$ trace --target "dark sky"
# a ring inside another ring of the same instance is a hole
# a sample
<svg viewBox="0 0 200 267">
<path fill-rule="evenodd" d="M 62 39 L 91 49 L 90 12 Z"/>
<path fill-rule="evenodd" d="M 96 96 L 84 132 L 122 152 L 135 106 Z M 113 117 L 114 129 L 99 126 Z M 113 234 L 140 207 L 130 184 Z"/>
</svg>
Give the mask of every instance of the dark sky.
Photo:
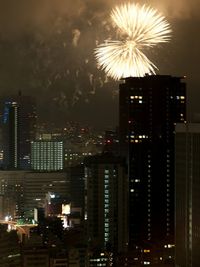
<svg viewBox="0 0 200 267">
<path fill-rule="evenodd" d="M 117 95 L 118 83 L 107 79 L 102 71 L 97 69 L 93 54 L 93 50 L 97 42 L 101 42 L 112 35 L 112 30 L 109 18 L 111 8 L 121 1 L 97 0 L 20 0 L 16 1 L 10 0 L 0 0 L 0 89 L 1 95 L 7 95 L 15 93 L 20 89 L 24 94 L 37 96 L 39 115 L 41 119 L 49 119 L 61 123 L 67 120 L 76 120 L 99 128 L 117 125 L 118 115 L 118 100 Z M 199 11 L 200 0 L 163 0 L 150 0 L 148 1 L 136 1 L 142 3 L 146 2 L 161 11 L 172 25 L 173 37 L 170 44 L 165 44 L 149 53 L 149 57 L 159 68 L 159 74 L 168 74 L 182 76 L 186 74 L 187 78 L 190 107 L 193 113 L 200 113 L 200 107 L 199 103 L 200 95 L 199 63 L 200 59 L 200 15 Z"/>
</svg>

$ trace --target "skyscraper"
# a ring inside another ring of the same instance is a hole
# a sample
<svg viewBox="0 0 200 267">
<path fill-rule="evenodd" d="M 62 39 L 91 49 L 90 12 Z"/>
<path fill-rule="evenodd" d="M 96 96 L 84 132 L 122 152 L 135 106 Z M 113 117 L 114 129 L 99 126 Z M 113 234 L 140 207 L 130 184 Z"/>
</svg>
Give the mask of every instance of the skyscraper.
<svg viewBox="0 0 200 267">
<path fill-rule="evenodd" d="M 4 109 L 3 126 L 3 134 L 4 162 L 4 166 L 6 166 L 6 168 L 14 169 L 19 168 L 19 106 L 17 102 L 13 101 L 7 101 L 6 100 Z"/>
<path fill-rule="evenodd" d="M 176 266 L 181 267 L 198 267 L 200 258 L 199 252 L 200 240 L 200 164 L 199 166 L 200 158 L 200 123 L 190 123 L 188 124 L 177 124 L 176 129 L 176 193 L 176 208 L 175 212 L 176 216 L 175 224 L 176 238 Z"/>
<path fill-rule="evenodd" d="M 127 179 L 126 168 L 124 167 L 124 163 L 121 158 L 114 157 L 113 155 L 108 154 L 104 154 L 86 158 L 85 163 L 85 174 L 87 193 L 87 203 L 86 207 L 87 221 L 87 230 L 90 249 L 94 251 L 102 251 L 106 250 L 114 252 L 125 252 L 127 244 Z"/>
<path fill-rule="evenodd" d="M 120 86 L 119 106 L 120 110 L 119 133 L 121 154 L 127 158 L 129 173 L 129 243 L 130 248 L 154 246 L 163 246 L 174 242 L 174 137 L 175 123 L 186 121 L 186 87 L 181 78 L 168 76 L 153 75 L 140 78 L 127 78 Z"/>
<path fill-rule="evenodd" d="M 15 97 L 11 97 L 5 100 L 3 106 L 3 131 L 4 163 L 4 167 L 8 169 L 30 169 L 30 155 L 31 141 L 35 139 L 36 123 L 36 106 L 35 101 L 32 97 L 28 96 L 22 96 L 20 92 L 19 95 Z"/>
</svg>

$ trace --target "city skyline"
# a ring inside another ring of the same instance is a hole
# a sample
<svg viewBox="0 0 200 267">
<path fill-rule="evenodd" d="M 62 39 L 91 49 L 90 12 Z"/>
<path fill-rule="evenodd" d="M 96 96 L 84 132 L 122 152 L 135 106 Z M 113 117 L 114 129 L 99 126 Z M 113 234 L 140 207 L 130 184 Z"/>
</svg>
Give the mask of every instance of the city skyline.
<svg viewBox="0 0 200 267">
<path fill-rule="evenodd" d="M 200 198 L 199 190 L 200 170 L 199 158 L 200 146 L 200 118 L 199 91 L 200 81 L 198 71 L 200 38 L 198 6 L 200 0 L 192 0 L 190 4 L 185 0 L 140 0 L 136 1 L 104 0 L 76 0 L 72 3 L 68 0 L 20 0 L 16 2 L 0 0 L 0 120 L 0 267 L 27 267 L 32 266 L 61 267 L 130 267 L 135 266 L 198 267 L 199 259 L 200 231 L 198 214 Z M 113 40 L 118 40 L 117 49 L 110 51 L 104 49 L 113 44 Z M 115 26 L 110 19 L 110 11 L 114 15 Z M 119 13 L 114 7 L 123 4 Z M 152 10 L 153 18 L 146 15 Z M 114 69 L 106 68 L 110 62 Z M 99 57 L 103 58 L 103 64 L 99 61 Z M 137 12 L 134 16 L 133 6 Z"/>
<path fill-rule="evenodd" d="M 59 116 L 61 122 L 71 119 L 106 129 L 110 125 L 114 128 L 118 123 L 117 115 L 118 99 L 118 84 L 111 80 L 107 80 L 103 72 L 97 70 L 93 52 L 96 41 L 103 41 L 106 35 L 111 35 L 111 29 L 107 20 L 112 9 L 119 1 L 109 1 L 99 0 L 94 2 L 90 1 L 84 4 L 77 0 L 73 4 L 61 1 L 47 5 L 42 0 L 40 8 L 35 2 L 30 1 L 29 6 L 21 0 L 17 8 L 13 3 L 12 8 L 7 4 L 2 5 L 1 28 L 1 42 L 0 53 L 2 64 L 0 75 L 0 85 L 1 95 L 14 94 L 21 90 L 23 94 L 36 96 L 38 101 L 38 109 L 42 119 L 48 119 L 49 112 L 53 121 Z M 162 1 L 162 5 L 154 0 L 145 2 L 163 13 L 172 25 L 173 33 L 173 38 L 171 43 L 149 56 L 154 59 L 160 70 L 158 74 L 169 74 L 177 76 L 187 76 L 189 100 L 192 104 L 191 112 L 200 113 L 197 99 L 199 83 L 197 70 L 199 59 L 198 49 L 199 45 L 198 35 L 199 31 L 198 25 L 199 17 L 196 7 L 198 0 L 188 3 L 184 1 Z M 101 113 L 105 120 L 96 120 L 94 113 Z M 30 14 L 28 18 L 24 15 L 25 11 Z"/>
</svg>

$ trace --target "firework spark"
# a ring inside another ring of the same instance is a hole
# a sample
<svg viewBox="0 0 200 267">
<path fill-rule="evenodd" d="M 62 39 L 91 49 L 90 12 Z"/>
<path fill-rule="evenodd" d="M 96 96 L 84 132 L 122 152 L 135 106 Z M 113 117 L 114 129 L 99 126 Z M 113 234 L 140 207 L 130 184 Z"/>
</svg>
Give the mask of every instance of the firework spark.
<svg viewBox="0 0 200 267">
<path fill-rule="evenodd" d="M 153 47 L 160 43 L 164 43 L 170 41 L 171 29 L 169 24 L 166 20 L 165 17 L 160 14 L 155 9 L 142 5 L 129 3 L 119 6 L 112 10 L 111 14 L 111 18 L 117 31 L 118 40 L 107 40 L 102 44 L 99 45 L 95 50 L 95 56 L 99 65 L 107 74 L 109 76 L 117 80 L 118 79 L 132 76 L 133 77 L 141 77 L 147 74 L 155 74 L 156 66 L 147 57 L 143 52 L 145 48 Z"/>
</svg>

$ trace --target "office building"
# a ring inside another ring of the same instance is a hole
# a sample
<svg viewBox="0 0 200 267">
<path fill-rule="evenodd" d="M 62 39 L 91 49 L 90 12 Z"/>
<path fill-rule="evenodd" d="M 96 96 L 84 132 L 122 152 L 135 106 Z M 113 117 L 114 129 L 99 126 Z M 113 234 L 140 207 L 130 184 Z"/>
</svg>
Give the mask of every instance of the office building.
<svg viewBox="0 0 200 267">
<path fill-rule="evenodd" d="M 177 124 L 176 129 L 176 156 L 175 160 L 176 164 L 175 168 L 176 170 L 176 218 L 175 222 L 176 222 L 175 228 L 176 234 L 176 267 L 198 267 L 200 259 L 199 249 L 200 245 L 200 164 L 200 124 L 187 123 L 189 124 Z"/>
<path fill-rule="evenodd" d="M 30 169 L 30 142 L 35 139 L 36 121 L 36 106 L 35 101 L 32 97 L 28 96 L 23 96 L 20 94 L 15 97 L 11 97 L 3 101 L 3 119 L 2 123 L 3 129 L 3 150 L 4 162 L 3 166 L 7 169 Z"/>
<path fill-rule="evenodd" d="M 39 140 L 37 141 L 32 141 L 31 144 L 31 168 L 32 170 L 41 171 L 58 171 L 63 170 L 64 155 L 63 148 L 63 142 L 61 141 L 43 140 Z"/>
<path fill-rule="evenodd" d="M 3 140 L 4 144 L 3 150 L 4 148 L 4 164 L 7 168 L 12 169 L 20 168 L 19 167 L 19 107 L 18 103 L 13 101 L 8 101 L 10 102 L 5 102 L 4 121 L 3 119 L 4 127 L 4 136 Z"/>
<path fill-rule="evenodd" d="M 14 203 L 9 210 L 11 212 L 7 215 L 7 205 L 1 213 L 3 218 L 8 215 L 12 215 L 12 217 L 17 218 L 23 216 L 33 218 L 34 208 L 39 208 L 44 207 L 46 194 L 49 192 L 54 192 L 52 193 L 57 194 L 62 198 L 69 198 L 70 192 L 70 182 L 68 177 L 65 172 L 41 172 L 19 171 L 0 171 L 0 193 L 1 197 L 8 198 L 10 203 Z M 0 201 L 0 204 L 3 205 L 3 201 Z"/>
<path fill-rule="evenodd" d="M 98 249 L 103 251 L 105 250 L 117 252 L 123 252 L 126 250 L 127 240 L 127 179 L 126 170 L 124 166 L 124 162 L 119 158 L 116 158 L 112 155 L 108 154 L 104 154 L 86 158 L 85 163 L 85 174 L 87 193 L 86 207 L 87 227 L 88 240 L 90 249 Z"/>
<path fill-rule="evenodd" d="M 24 185 L 25 177 L 27 172 L 25 171 L 0 171 L 0 200 L 1 198 L 0 205 L 0 217 L 1 221 L 3 219 L 7 216 L 11 216 L 11 217 L 16 219 L 22 216 L 23 216 L 24 212 Z"/>
<path fill-rule="evenodd" d="M 140 248 L 139 251 L 151 247 L 160 249 L 169 244 L 174 244 L 174 140 L 175 123 L 186 121 L 186 86 L 182 78 L 167 76 L 153 75 L 140 78 L 128 78 L 120 85 L 119 106 L 119 129 L 120 149 L 121 155 L 127 157 L 129 182 L 129 248 L 132 249 Z"/>
</svg>

